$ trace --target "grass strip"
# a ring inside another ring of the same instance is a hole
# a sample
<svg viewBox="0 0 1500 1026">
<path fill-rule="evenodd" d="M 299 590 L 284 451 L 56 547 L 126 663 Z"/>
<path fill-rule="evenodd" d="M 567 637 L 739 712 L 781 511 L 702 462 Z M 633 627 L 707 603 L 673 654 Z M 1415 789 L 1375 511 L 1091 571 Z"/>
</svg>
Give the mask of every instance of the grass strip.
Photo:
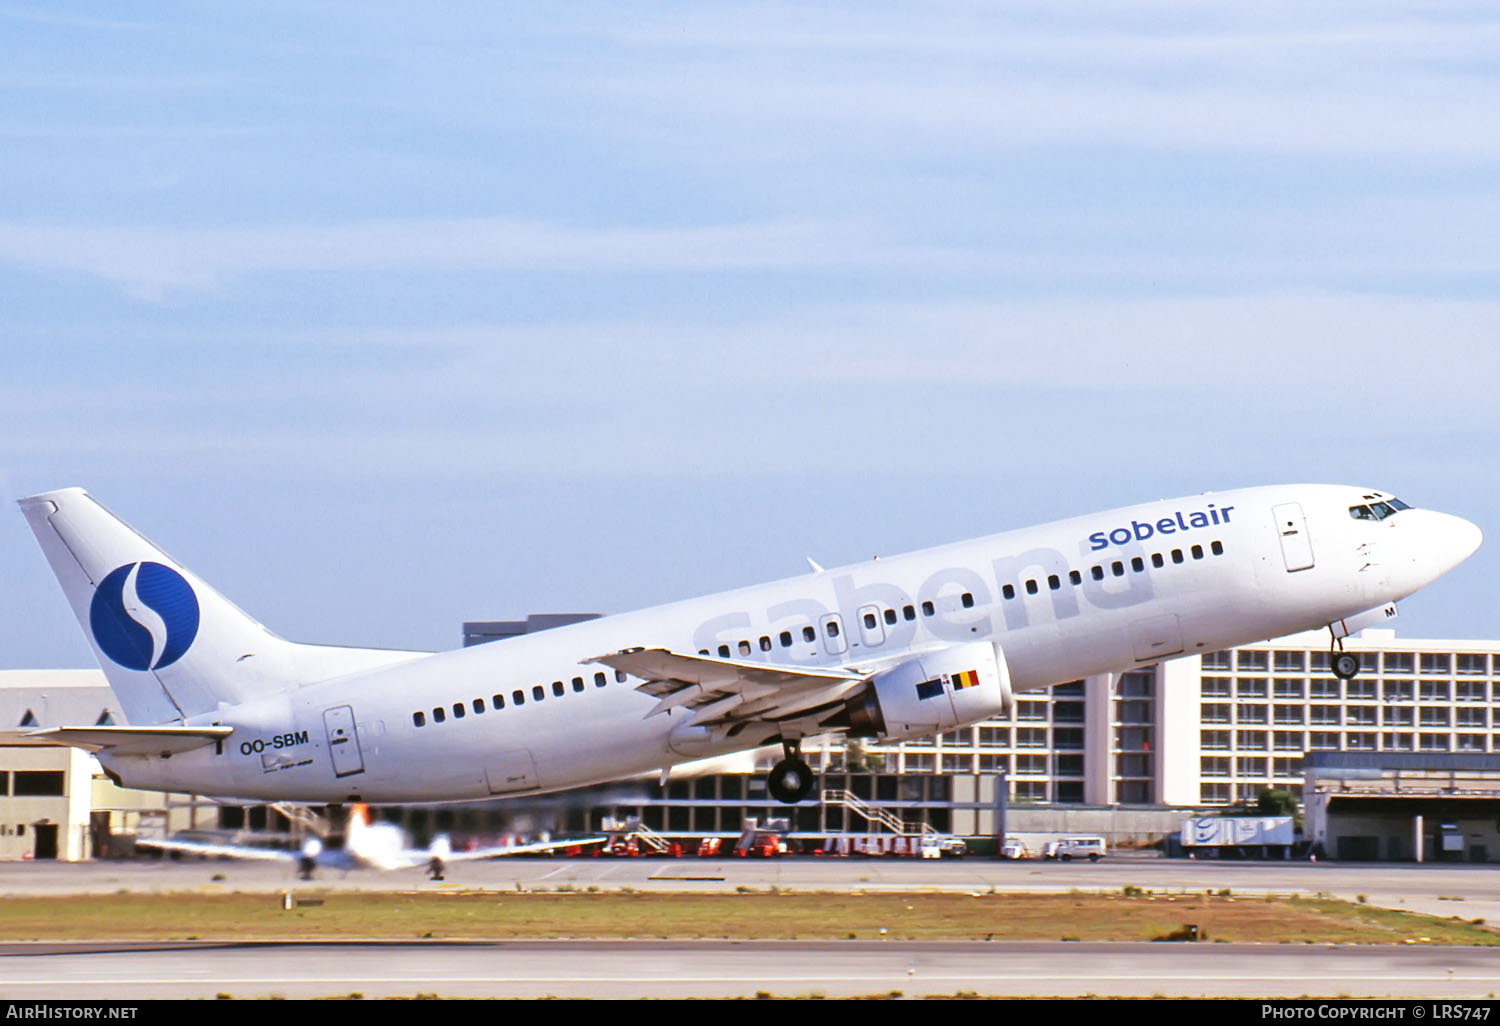
<svg viewBox="0 0 1500 1026">
<path fill-rule="evenodd" d="M 515 892 L 495 891 L 389 893 L 299 892 L 297 907 L 285 911 L 276 894 L 199 893 L 10 897 L 0 900 L 0 937 L 12 940 L 100 940 L 420 938 L 453 939 L 620 938 L 1035 940 L 1122 941 L 1186 940 L 1193 925 L 1201 942 L 1498 945 L 1500 933 L 1482 924 L 1319 898 L 1158 894 L 1127 888 L 1128 894 L 1074 894 L 832 893 L 757 891 L 729 894 L 598 891 Z"/>
</svg>

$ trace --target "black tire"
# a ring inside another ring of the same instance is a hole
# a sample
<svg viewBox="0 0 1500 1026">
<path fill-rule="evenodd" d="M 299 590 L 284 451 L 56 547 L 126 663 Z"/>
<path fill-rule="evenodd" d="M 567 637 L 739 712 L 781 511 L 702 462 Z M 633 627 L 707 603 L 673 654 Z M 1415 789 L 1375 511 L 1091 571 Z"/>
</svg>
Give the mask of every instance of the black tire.
<svg viewBox="0 0 1500 1026">
<path fill-rule="evenodd" d="M 1088 856 L 1090 863 L 1098 863 L 1100 856 L 1096 853 L 1092 853 Z"/>
<path fill-rule="evenodd" d="M 1059 856 L 1062 862 L 1071 862 L 1073 857 L 1070 853 L 1064 853 Z"/>
<path fill-rule="evenodd" d="M 767 788 L 772 797 L 785 804 L 795 804 L 807 798 L 815 787 L 815 778 L 809 766 L 799 758 L 792 757 L 781 760 L 771 770 L 767 780 Z"/>
<path fill-rule="evenodd" d="M 1356 654 L 1347 652 L 1334 653 L 1330 661 L 1330 667 L 1333 674 L 1341 680 L 1350 680 L 1356 677 L 1360 668 L 1360 660 Z"/>
</svg>

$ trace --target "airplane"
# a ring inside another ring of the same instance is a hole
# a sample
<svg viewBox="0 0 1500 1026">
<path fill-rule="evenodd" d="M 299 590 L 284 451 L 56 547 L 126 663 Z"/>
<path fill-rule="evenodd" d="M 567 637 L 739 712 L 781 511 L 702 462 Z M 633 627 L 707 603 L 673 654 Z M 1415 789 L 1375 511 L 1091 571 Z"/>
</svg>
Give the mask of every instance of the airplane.
<svg viewBox="0 0 1500 1026">
<path fill-rule="evenodd" d="M 427 849 L 410 848 L 407 833 L 394 823 L 370 823 L 366 804 L 351 806 L 343 848 L 326 848 L 318 836 L 307 837 L 299 851 L 264 847 L 172 839 L 137 838 L 135 846 L 175 853 L 265 861 L 297 862 L 301 879 L 311 879 L 315 868 L 396 870 L 424 866 L 434 881 L 443 881 L 446 868 L 450 863 L 491 859 L 515 855 L 545 853 L 567 848 L 606 843 L 609 838 L 603 835 L 576 839 L 485 847 L 455 851 L 447 834 L 437 835 Z"/>
<path fill-rule="evenodd" d="M 1350 679 L 1360 667 L 1341 639 L 1396 614 L 1396 603 L 1464 561 L 1483 540 L 1479 527 L 1456 516 L 1412 507 L 1385 492 L 1336 484 L 1257 487 L 1147 503 L 832 569 L 817 566 L 799 576 L 439 654 L 299 644 L 279 638 L 76 487 L 18 500 L 130 724 L 17 731 L 22 742 L 85 746 L 120 786 L 252 801 L 391 803 L 459 802 L 545 793 L 658 772 L 683 762 L 779 744 L 766 786 L 774 799 L 793 805 L 812 794 L 816 778 L 800 754 L 803 739 L 830 734 L 898 741 L 941 733 L 1005 713 L 1019 692 L 1310 629 L 1329 630 L 1331 672 Z"/>
</svg>

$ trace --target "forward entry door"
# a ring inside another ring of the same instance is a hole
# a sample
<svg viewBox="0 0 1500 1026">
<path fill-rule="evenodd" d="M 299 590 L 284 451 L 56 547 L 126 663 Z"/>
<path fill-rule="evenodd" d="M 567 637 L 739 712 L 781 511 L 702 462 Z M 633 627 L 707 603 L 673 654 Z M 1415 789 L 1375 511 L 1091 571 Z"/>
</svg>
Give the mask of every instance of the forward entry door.
<svg viewBox="0 0 1500 1026">
<path fill-rule="evenodd" d="M 1286 570 L 1292 572 L 1314 567 L 1314 556 L 1303 512 L 1299 503 L 1287 503 L 1273 507 L 1273 515 L 1275 519 Z"/>
</svg>

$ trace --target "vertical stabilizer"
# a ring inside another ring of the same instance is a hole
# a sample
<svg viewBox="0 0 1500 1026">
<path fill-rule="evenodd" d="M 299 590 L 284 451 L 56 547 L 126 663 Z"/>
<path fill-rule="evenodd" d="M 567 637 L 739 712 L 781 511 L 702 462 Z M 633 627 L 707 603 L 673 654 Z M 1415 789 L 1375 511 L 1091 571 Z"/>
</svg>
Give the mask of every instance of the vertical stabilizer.
<svg viewBox="0 0 1500 1026">
<path fill-rule="evenodd" d="M 419 657 L 423 654 L 294 644 L 276 636 L 99 504 L 85 490 L 74 488 L 39 494 L 18 501 L 130 723 L 142 725 L 165 724 L 207 714 L 261 695 L 284 691 L 303 684 Z"/>
</svg>

